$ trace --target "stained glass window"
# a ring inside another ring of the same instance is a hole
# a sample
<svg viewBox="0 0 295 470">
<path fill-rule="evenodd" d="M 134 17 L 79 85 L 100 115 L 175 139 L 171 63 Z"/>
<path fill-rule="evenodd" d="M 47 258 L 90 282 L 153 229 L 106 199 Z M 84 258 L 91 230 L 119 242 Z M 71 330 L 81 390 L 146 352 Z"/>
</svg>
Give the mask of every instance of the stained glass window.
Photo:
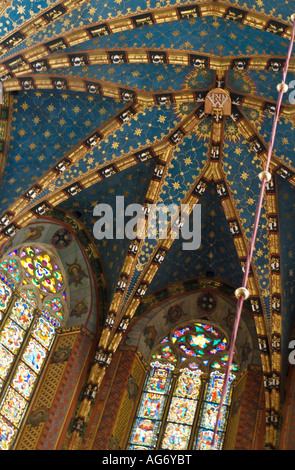
<svg viewBox="0 0 295 470">
<path fill-rule="evenodd" d="M 208 450 L 211 446 L 215 426 L 220 402 L 224 376 L 225 375 L 215 371 L 210 374 L 210 379 L 208 384 L 202 412 L 201 416 L 200 425 L 198 432 L 196 446 L 196 450 Z M 231 385 L 235 375 L 231 374 L 227 391 L 221 411 L 221 416 L 218 425 L 218 430 L 214 448 L 219 449 L 221 448 L 223 443 L 231 393 Z"/>
<path fill-rule="evenodd" d="M 8 450 L 12 448 L 23 421 L 36 385 L 38 381 L 56 334 L 56 328 L 60 326 L 65 317 L 65 287 L 61 270 L 54 258 L 41 247 L 23 246 L 10 253 L 0 263 L 0 450 Z"/>
<path fill-rule="evenodd" d="M 4 269 L 5 271 L 10 272 L 10 275 L 17 281 L 19 281 L 20 280 L 19 275 L 17 264 L 15 260 L 13 259 L 8 259 L 10 260 L 5 260 L 0 263 L 0 267 Z"/>
<path fill-rule="evenodd" d="M 228 342 L 226 335 L 213 325 L 200 322 L 190 324 L 173 331 L 161 341 L 152 356 L 151 370 L 144 388 L 128 444 L 128 449 L 153 449 L 184 450 L 188 449 L 203 450 L 211 446 L 213 435 L 228 356 L 227 354 Z M 221 449 L 223 444 L 232 392 L 232 385 L 235 378 L 234 374 L 238 369 L 238 365 L 233 362 L 226 397 L 224 401 L 215 444 L 215 449 Z M 162 390 L 160 386 L 165 377 L 165 383 Z M 152 384 L 158 384 L 154 389 Z"/>
<path fill-rule="evenodd" d="M 201 386 L 201 380 L 200 378 L 202 374 L 201 370 L 193 371 L 186 368 L 181 371 L 181 372 L 178 378 L 170 405 L 161 446 L 162 449 L 183 450 L 188 448 L 189 441 L 194 420 L 197 405 Z"/>
<path fill-rule="evenodd" d="M 173 334 L 172 340 L 174 344 L 186 354 L 190 356 L 201 357 L 207 355 L 214 355 L 225 350 L 227 346 L 227 341 L 224 335 L 219 332 L 210 325 L 195 323 L 192 327 L 176 330 Z"/>
<path fill-rule="evenodd" d="M 54 299 L 46 301 L 45 302 L 45 307 L 50 311 L 54 311 L 55 315 L 56 315 L 61 318 L 63 318 L 62 305 L 62 304 L 59 298 L 54 298 Z"/>
<path fill-rule="evenodd" d="M 130 440 L 130 449 L 137 450 L 150 450 L 155 448 L 161 423 L 162 416 L 164 407 L 168 394 L 171 385 L 173 366 L 169 365 L 164 365 L 158 362 L 151 363 L 152 368 L 146 382 L 142 398 L 137 417 Z"/>
<path fill-rule="evenodd" d="M 23 249 L 20 254 L 21 259 L 21 263 L 25 270 L 26 275 L 28 276 L 33 284 L 45 293 L 56 293 L 62 290 L 63 282 L 63 277 L 58 266 L 47 253 L 43 253 L 42 249 L 38 247 L 33 247 L 28 246 Z"/>
<path fill-rule="evenodd" d="M 2 319 L 3 315 L 3 311 L 5 311 L 12 294 L 14 288 L 13 284 L 8 284 L 10 283 L 6 282 L 3 281 L 7 279 L 5 277 L 2 273 L 0 281 L 0 320 Z"/>
</svg>

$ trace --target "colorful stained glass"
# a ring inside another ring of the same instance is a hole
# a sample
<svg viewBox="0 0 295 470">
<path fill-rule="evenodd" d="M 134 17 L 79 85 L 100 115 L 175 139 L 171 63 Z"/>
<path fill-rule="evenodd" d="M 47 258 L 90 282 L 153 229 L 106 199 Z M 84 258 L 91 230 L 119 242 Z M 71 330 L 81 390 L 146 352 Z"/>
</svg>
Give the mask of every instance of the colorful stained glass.
<svg viewBox="0 0 295 470">
<path fill-rule="evenodd" d="M 225 368 L 227 364 L 228 359 L 228 355 L 225 355 L 218 360 L 220 361 L 217 361 L 211 364 L 211 368 L 217 369 L 221 369 L 223 367 Z M 238 368 L 236 364 L 232 363 L 231 367 L 231 371 L 233 372 L 238 370 Z"/>
<path fill-rule="evenodd" d="M 210 338 L 207 338 L 204 334 L 201 334 L 197 335 L 189 335 L 188 340 L 189 338 L 189 342 L 192 347 L 202 348 L 203 349 L 211 342 Z"/>
<path fill-rule="evenodd" d="M 224 374 L 215 371 L 210 374 L 210 379 L 209 381 L 203 408 L 201 421 L 196 444 L 196 449 L 205 449 L 209 445 L 206 441 L 205 436 L 209 439 L 210 432 L 204 433 L 207 431 L 212 431 L 212 439 L 218 413 L 224 379 Z M 228 408 L 231 397 L 231 386 L 234 379 L 234 375 L 230 374 L 228 387 L 223 402 L 220 419 L 218 423 L 218 438 L 215 444 L 215 449 L 220 449 L 222 445 L 226 423 Z"/>
<path fill-rule="evenodd" d="M 171 383 L 173 366 L 171 365 L 163 365 L 157 361 L 151 364 L 152 368 L 146 381 L 145 388 L 137 415 L 130 438 L 130 443 L 129 448 L 131 449 L 140 448 L 137 446 L 142 446 L 147 449 L 151 449 L 155 447 L 158 437 L 162 415 L 167 396 Z"/>
<path fill-rule="evenodd" d="M 163 361 L 167 360 L 172 363 L 172 364 L 177 362 L 177 357 L 172 349 L 169 345 L 167 345 L 163 347 L 151 357 L 154 359 L 156 359 L 159 361 Z M 163 343 L 163 342 L 164 341 L 160 342 Z"/>
<path fill-rule="evenodd" d="M 217 337 L 220 337 L 220 333 L 210 325 L 197 323 L 196 322 L 195 327 L 196 331 L 200 331 L 204 330 L 211 333 L 212 334 Z"/>
<path fill-rule="evenodd" d="M 36 292 L 42 302 L 46 294 L 60 292 L 63 287 L 63 278 L 59 267 L 43 250 L 37 247 L 27 247 L 21 250 L 11 252 L 10 257 L 20 255 L 21 259 L 19 264 L 13 257 L 0 262 L 0 319 L 2 318 L 1 311 L 6 311 L 15 286 L 8 278 L 7 272 L 18 282 L 21 277 L 21 269 L 27 277 L 22 282 L 21 295 L 15 299 L 9 312 L 9 316 L 0 333 L 0 390 L 4 384 L 16 360 L 17 360 L 16 368 L 1 405 L 0 412 L 0 449 L 9 449 L 14 439 L 22 420 L 36 383 L 37 377 L 44 363 L 48 349 L 51 345 L 55 335 L 55 326 L 60 326 L 58 318 L 63 319 L 62 304 L 58 297 L 54 297 L 52 300 L 46 299 L 47 305 L 42 315 L 34 320 Z M 35 321 L 30 337 L 26 338 L 27 332 L 33 321 Z M 19 352 L 24 340 L 28 343 L 24 347 L 24 351 L 21 358 Z M 32 284 L 39 287 L 39 292 L 33 289 Z"/>
<path fill-rule="evenodd" d="M 169 361 L 173 363 L 177 362 L 177 358 L 170 347 L 169 346 L 165 346 L 167 347 L 162 348 L 162 354 L 161 354 L 164 359 L 168 359 Z"/>
<path fill-rule="evenodd" d="M 209 352 L 209 354 L 216 354 L 225 350 L 227 345 L 227 342 L 225 338 L 221 341 L 219 341 L 212 345 L 214 346 Z"/>
<path fill-rule="evenodd" d="M 2 281 L 3 282 L 12 290 L 16 289 L 15 288 L 15 287 L 12 281 L 7 278 L 3 272 L 3 271 L 0 270 L 0 278 Z"/>
<path fill-rule="evenodd" d="M 190 362 L 188 365 L 188 366 L 191 370 L 195 370 L 199 369 L 199 365 L 196 363 Z"/>
<path fill-rule="evenodd" d="M 24 329 L 27 329 L 29 325 L 30 325 L 33 318 L 33 314 L 36 307 L 35 303 L 34 302 L 27 299 L 26 299 L 24 295 L 22 295 L 22 297 L 16 300 L 13 306 L 10 316 L 16 323 Z"/>
<path fill-rule="evenodd" d="M 35 251 L 29 246 L 28 246 L 22 250 L 21 255 L 19 256 L 23 257 L 27 255 L 31 256 L 32 258 L 35 255 Z"/>
<path fill-rule="evenodd" d="M 221 396 L 224 379 L 224 374 L 222 374 L 218 372 L 213 372 L 210 377 L 210 379 L 207 392 L 206 401 L 217 403 L 220 403 Z M 226 395 L 223 401 L 224 404 L 227 404 L 229 399 L 230 393 L 230 387 L 229 387 Z M 230 384 L 233 380 L 233 376 L 231 374 L 229 381 Z"/>
<path fill-rule="evenodd" d="M 163 440 L 160 448 L 169 449 L 186 449 L 187 444 L 190 437 L 191 429 L 195 416 L 199 394 L 200 392 L 202 371 L 198 370 L 194 372 L 186 368 L 181 370 L 174 390 L 167 417 L 167 423 L 165 427 Z"/>
<path fill-rule="evenodd" d="M 11 252 L 10 251 L 9 256 L 16 256 L 17 254 L 17 250 L 15 250 Z"/>
<path fill-rule="evenodd" d="M 151 449 L 155 447 L 160 426 L 161 422 L 153 420 L 141 418 L 138 418 L 135 422 L 134 430 L 131 436 L 130 442 L 134 445 L 140 445 Z"/>
<path fill-rule="evenodd" d="M 171 403 L 167 420 L 169 421 L 192 425 L 193 422 L 196 405 L 193 400 L 176 397 L 173 397 Z"/>
<path fill-rule="evenodd" d="M 0 377 L 4 380 L 6 377 L 8 373 L 13 362 L 14 358 L 13 354 L 8 351 L 1 343 L 0 345 Z"/>
<path fill-rule="evenodd" d="M 54 278 L 52 277 L 50 278 L 46 278 L 46 279 L 42 281 L 41 286 L 42 284 L 42 289 L 44 292 L 55 293 L 59 290 L 60 290 L 60 284 L 58 284 L 56 283 Z"/>
<path fill-rule="evenodd" d="M 131 445 L 127 448 L 130 450 L 147 450 L 150 448 L 142 446 L 138 445 Z"/>
<path fill-rule="evenodd" d="M 162 449 L 179 450 L 183 450 L 187 449 L 189 439 L 191 430 L 192 427 L 176 423 L 168 423 L 165 432 L 161 446 Z"/>
<path fill-rule="evenodd" d="M 16 429 L 3 418 L 0 415 L 0 449 L 5 450 L 9 450 L 11 444 L 13 440 L 16 430 Z"/>
<path fill-rule="evenodd" d="M 207 354 L 213 355 L 225 350 L 227 346 L 227 342 L 226 338 L 210 325 L 199 323 L 195 323 L 194 328 L 195 332 L 192 332 L 192 328 L 188 327 L 176 330 L 172 336 L 172 342 L 178 346 L 186 355 L 190 356 L 201 357 Z"/>
<path fill-rule="evenodd" d="M 212 448 L 213 431 L 208 430 L 204 429 L 200 429 L 196 445 L 196 450 L 208 450 Z M 221 449 L 222 441 L 222 435 L 219 433 L 217 433 L 215 442 L 213 448 L 217 450 Z"/>
<path fill-rule="evenodd" d="M 49 323 L 55 327 L 59 327 L 60 325 L 59 321 L 51 316 L 46 310 L 43 310 L 42 313 L 43 317 L 46 318 L 46 319 Z"/>
<path fill-rule="evenodd" d="M 58 298 L 54 298 L 54 299 L 46 301 L 45 303 L 45 307 L 62 319 L 63 319 L 63 314 L 62 309 L 63 307 L 61 302 Z"/>
<path fill-rule="evenodd" d="M 201 378 L 202 372 L 198 371 L 194 373 L 188 370 L 189 369 L 184 369 L 178 378 L 174 394 L 179 397 L 188 398 L 194 400 L 198 398 L 201 384 Z"/>
<path fill-rule="evenodd" d="M 187 326 L 176 330 L 161 341 L 161 346 L 152 357 L 166 362 L 171 361 L 181 370 L 173 389 L 170 390 L 171 384 L 171 371 L 158 362 L 151 363 L 152 369 L 145 386 L 135 424 L 129 443 L 129 449 L 153 449 L 157 445 L 160 449 L 183 450 L 188 448 L 190 440 L 194 439 L 196 449 L 210 449 L 222 391 L 224 375 L 218 371 L 218 367 L 225 367 L 228 357 L 225 353 L 221 358 L 219 354 L 213 363 L 211 356 L 224 351 L 227 346 L 227 338 L 213 326 L 202 323 L 196 323 L 192 326 Z M 222 446 L 231 394 L 231 385 L 234 377 L 231 373 L 229 386 L 224 401 L 214 448 L 219 450 Z M 202 388 L 201 379 L 203 372 L 209 366 L 216 369 L 210 376 L 204 400 L 201 409 L 201 416 L 196 416 L 199 401 Z M 160 425 L 169 393 L 170 401 L 166 422 Z M 197 423 L 197 436 L 191 436 L 191 432 L 195 425 Z M 158 435 L 162 436 L 161 442 L 157 444 Z"/>
<path fill-rule="evenodd" d="M 25 398 L 28 399 L 33 389 L 33 387 L 37 377 L 35 373 L 24 364 L 20 363 L 17 369 L 12 383 L 12 387 L 21 395 Z"/>
<path fill-rule="evenodd" d="M 43 348 L 36 340 L 32 339 L 31 339 L 24 353 L 23 358 L 24 362 L 36 372 L 38 373 L 40 370 L 45 359 L 46 355 L 46 349 Z"/>
<path fill-rule="evenodd" d="M 12 353 L 16 353 L 20 347 L 24 337 L 25 331 L 16 324 L 16 323 L 9 319 L 6 323 L 0 335 L 0 342 L 9 349 Z"/>
<path fill-rule="evenodd" d="M 20 280 L 17 262 L 13 259 L 8 259 L 10 260 L 5 260 L 0 263 L 0 267 L 2 267 L 5 271 L 9 272 L 12 277 L 17 281 L 19 281 Z"/>
<path fill-rule="evenodd" d="M 163 408 L 165 401 L 165 396 L 160 394 L 150 393 L 144 393 L 141 403 L 140 410 L 139 408 L 138 416 L 144 418 L 157 419 L 161 419 Z"/>
<path fill-rule="evenodd" d="M 10 297 L 11 299 L 12 292 L 11 290 L 6 283 L 0 280 L 0 310 L 4 311 L 6 308 L 8 304 Z"/>
<path fill-rule="evenodd" d="M 41 317 L 39 317 L 36 325 L 33 330 L 32 335 L 39 343 L 43 346 L 48 349 L 50 346 L 54 337 L 55 333 L 54 327 L 45 319 L 45 318 Z"/>
<path fill-rule="evenodd" d="M 152 355 L 152 359 L 157 360 L 161 360 L 162 359 L 162 355 L 158 353 L 156 353 Z"/>
<path fill-rule="evenodd" d="M 146 389 L 146 391 L 161 393 L 167 393 L 167 391 L 170 385 L 171 377 L 171 372 L 172 368 L 166 367 L 157 366 L 157 363 L 155 363 L 156 368 L 155 366 L 152 370 L 148 382 Z"/>
<path fill-rule="evenodd" d="M 31 298 L 35 298 L 36 296 L 33 290 L 31 289 L 27 289 L 27 291 L 26 291 L 28 296 Z"/>
<path fill-rule="evenodd" d="M 195 356 L 196 358 L 197 354 L 194 351 L 183 344 L 180 344 L 179 347 L 186 355 L 191 356 Z"/>
<path fill-rule="evenodd" d="M 222 366 L 220 362 L 215 362 L 211 364 L 211 368 L 216 369 L 221 369 Z"/>
<path fill-rule="evenodd" d="M 26 400 L 11 388 L 9 388 L 6 396 L 0 410 L 1 415 L 5 417 L 9 422 L 16 426 L 18 425 L 21 419 L 27 404 Z"/>
<path fill-rule="evenodd" d="M 63 281 L 63 278 L 59 268 L 51 259 L 50 256 L 44 253 L 40 250 L 36 248 L 34 250 L 30 247 L 26 247 L 22 253 L 22 258 L 21 263 L 25 270 L 27 275 L 32 280 L 33 284 L 43 291 L 47 293 L 55 293 L 61 290 Z"/>
<path fill-rule="evenodd" d="M 220 406 L 216 403 L 208 403 L 206 402 L 203 410 L 201 423 L 201 427 L 212 430 L 214 430 L 215 425 L 219 407 Z M 224 415 L 226 411 L 226 407 L 222 407 L 222 410 L 220 418 L 218 425 L 220 427 L 224 418 Z"/>
<path fill-rule="evenodd" d="M 191 329 L 190 327 L 185 327 L 185 328 L 177 330 L 173 333 L 172 340 L 172 342 L 179 341 L 184 335 L 186 333 L 192 330 Z"/>
</svg>

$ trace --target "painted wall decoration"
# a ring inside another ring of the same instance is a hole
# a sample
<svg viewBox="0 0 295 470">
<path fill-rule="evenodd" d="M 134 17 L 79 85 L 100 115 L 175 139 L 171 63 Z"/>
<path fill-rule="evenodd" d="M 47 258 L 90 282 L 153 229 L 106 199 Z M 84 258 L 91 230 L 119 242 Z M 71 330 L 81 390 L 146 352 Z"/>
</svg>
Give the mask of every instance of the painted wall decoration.
<svg viewBox="0 0 295 470">
<path fill-rule="evenodd" d="M 56 232 L 55 233 L 52 238 L 52 243 L 55 248 L 60 249 L 65 248 L 70 244 L 72 240 L 72 236 L 70 231 L 67 229 L 61 229 Z"/>
</svg>

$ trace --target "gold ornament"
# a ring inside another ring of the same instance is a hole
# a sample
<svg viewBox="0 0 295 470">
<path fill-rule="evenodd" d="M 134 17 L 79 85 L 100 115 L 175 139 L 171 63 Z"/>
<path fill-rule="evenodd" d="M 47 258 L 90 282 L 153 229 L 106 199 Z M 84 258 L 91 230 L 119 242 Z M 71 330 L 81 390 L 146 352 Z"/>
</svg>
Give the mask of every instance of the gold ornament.
<svg viewBox="0 0 295 470">
<path fill-rule="evenodd" d="M 235 290 L 235 294 L 236 298 L 238 298 L 243 297 L 245 301 L 247 298 L 248 300 L 249 295 L 249 291 L 245 288 L 244 287 L 240 287 Z"/>
<path fill-rule="evenodd" d="M 268 180 L 266 181 L 268 182 L 270 181 L 272 177 L 271 173 L 270 173 L 266 171 L 262 171 L 258 176 L 261 181 L 264 179 Z"/>
</svg>

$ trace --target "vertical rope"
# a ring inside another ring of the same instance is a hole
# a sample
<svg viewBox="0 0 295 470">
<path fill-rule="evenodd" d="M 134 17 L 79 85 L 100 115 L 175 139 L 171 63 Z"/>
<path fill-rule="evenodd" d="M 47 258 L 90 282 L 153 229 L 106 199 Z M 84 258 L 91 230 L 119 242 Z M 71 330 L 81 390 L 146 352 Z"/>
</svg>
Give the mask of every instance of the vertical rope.
<svg viewBox="0 0 295 470">
<path fill-rule="evenodd" d="M 291 37 L 283 75 L 283 80 L 277 87 L 279 92 L 273 124 L 270 142 L 265 169 L 259 176 L 261 180 L 261 188 L 253 229 L 251 241 L 249 247 L 245 269 L 243 278 L 242 287 L 236 290 L 237 304 L 237 311 L 233 328 L 229 351 L 229 354 L 218 411 L 212 440 L 211 443 L 211 448 L 214 449 L 220 419 L 224 400 L 227 390 L 229 381 L 229 377 L 232 364 L 236 339 L 244 300 L 248 297 L 249 294 L 246 288 L 247 286 L 249 273 L 259 224 L 263 202 L 265 188 L 266 182 L 270 180 L 271 176 L 269 172 L 268 173 L 276 135 L 276 131 L 279 117 L 283 94 L 288 90 L 288 85 L 286 85 L 286 79 L 293 48 L 295 32 L 295 15 L 292 15 L 291 19 L 293 22 Z"/>
</svg>

